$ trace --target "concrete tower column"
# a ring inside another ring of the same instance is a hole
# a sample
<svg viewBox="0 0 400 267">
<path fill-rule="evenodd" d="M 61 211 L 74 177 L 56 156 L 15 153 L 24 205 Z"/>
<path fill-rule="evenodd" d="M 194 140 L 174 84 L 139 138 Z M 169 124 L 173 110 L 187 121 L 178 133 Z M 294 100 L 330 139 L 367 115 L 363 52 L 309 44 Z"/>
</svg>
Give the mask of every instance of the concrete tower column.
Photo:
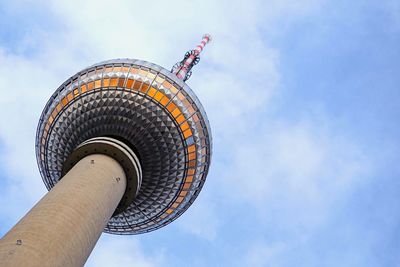
<svg viewBox="0 0 400 267">
<path fill-rule="evenodd" d="M 98 154 L 93 154 L 83 158 L 33 207 L 31 211 L 18 222 L 0 241 L 0 267 L 30 266 L 49 266 L 54 267 L 83 266 L 105 227 L 115 210 L 126 190 L 127 181 L 124 170 L 118 162 L 109 156 Z"/>
</svg>

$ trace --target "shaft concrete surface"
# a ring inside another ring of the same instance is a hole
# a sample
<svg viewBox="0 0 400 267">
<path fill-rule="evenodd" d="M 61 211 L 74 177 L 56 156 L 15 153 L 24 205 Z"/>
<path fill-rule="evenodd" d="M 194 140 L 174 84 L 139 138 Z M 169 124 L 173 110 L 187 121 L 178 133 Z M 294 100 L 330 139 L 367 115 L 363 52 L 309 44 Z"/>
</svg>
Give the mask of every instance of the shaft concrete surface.
<svg viewBox="0 0 400 267">
<path fill-rule="evenodd" d="M 0 241 L 0 266 L 4 267 L 27 266 L 50 266 L 54 267 L 63 266 L 83 266 L 105 227 L 115 210 L 125 192 L 127 182 L 124 170 L 117 161 L 106 155 L 95 154 L 86 157 L 81 160 L 56 184 L 54 188 L 39 201 L 26 216 L 21 219 Z"/>
</svg>

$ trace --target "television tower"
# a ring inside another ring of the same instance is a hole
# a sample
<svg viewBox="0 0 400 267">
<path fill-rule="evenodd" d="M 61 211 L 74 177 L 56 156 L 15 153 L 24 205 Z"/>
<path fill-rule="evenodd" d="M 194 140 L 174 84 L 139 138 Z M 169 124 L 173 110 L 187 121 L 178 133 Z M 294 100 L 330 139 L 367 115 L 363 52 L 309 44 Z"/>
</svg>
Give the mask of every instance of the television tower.
<svg viewBox="0 0 400 267">
<path fill-rule="evenodd" d="M 101 62 L 79 72 L 63 83 L 55 92 L 45 106 L 39 121 L 36 137 L 36 155 L 40 173 L 49 192 L 0 240 L 0 266 L 83 266 L 102 232 L 121 235 L 146 233 L 165 226 L 180 216 L 195 200 L 203 186 L 210 166 L 212 143 L 210 127 L 206 114 L 199 100 L 185 82 L 190 77 L 192 67 L 198 63 L 200 54 L 204 47 L 212 38 L 205 34 L 200 44 L 193 50 L 187 52 L 183 60 L 175 65 L 171 72 L 155 64 L 135 59 L 118 59 Z"/>
</svg>

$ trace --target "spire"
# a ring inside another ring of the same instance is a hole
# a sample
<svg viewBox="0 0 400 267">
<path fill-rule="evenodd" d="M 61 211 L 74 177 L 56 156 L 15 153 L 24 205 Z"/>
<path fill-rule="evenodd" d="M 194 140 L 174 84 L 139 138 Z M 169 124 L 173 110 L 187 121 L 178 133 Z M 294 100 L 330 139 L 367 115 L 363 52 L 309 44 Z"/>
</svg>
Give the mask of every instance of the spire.
<svg viewBox="0 0 400 267">
<path fill-rule="evenodd" d="M 212 40 L 210 35 L 209 34 L 205 34 L 202 40 L 198 46 L 193 50 L 188 51 L 185 55 L 183 60 L 175 64 L 172 69 L 171 72 L 175 74 L 178 78 L 184 81 L 188 80 L 190 77 L 192 73 L 192 67 L 197 64 L 200 60 L 200 54 L 204 48 L 206 44 L 210 42 Z"/>
</svg>

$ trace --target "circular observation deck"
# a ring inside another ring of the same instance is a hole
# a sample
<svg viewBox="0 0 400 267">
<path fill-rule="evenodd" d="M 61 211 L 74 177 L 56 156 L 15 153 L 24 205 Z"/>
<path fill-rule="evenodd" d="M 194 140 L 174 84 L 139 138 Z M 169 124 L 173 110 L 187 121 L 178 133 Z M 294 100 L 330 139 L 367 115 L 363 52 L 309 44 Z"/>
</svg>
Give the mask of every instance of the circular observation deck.
<svg viewBox="0 0 400 267">
<path fill-rule="evenodd" d="M 40 172 L 47 189 L 50 190 L 61 178 L 65 167 L 65 163 L 75 149 L 88 140 L 97 137 L 113 138 L 127 145 L 139 159 L 142 171 L 142 180 L 136 196 L 132 201 L 126 195 L 103 231 L 115 234 L 138 234 L 153 231 L 168 224 L 177 218 L 191 205 L 198 195 L 206 179 L 211 159 L 211 133 L 206 114 L 200 102 L 188 86 L 167 70 L 157 65 L 144 61 L 128 59 L 117 59 L 99 63 L 77 73 L 60 86 L 49 100 L 40 118 L 36 138 L 36 155 Z"/>
</svg>

